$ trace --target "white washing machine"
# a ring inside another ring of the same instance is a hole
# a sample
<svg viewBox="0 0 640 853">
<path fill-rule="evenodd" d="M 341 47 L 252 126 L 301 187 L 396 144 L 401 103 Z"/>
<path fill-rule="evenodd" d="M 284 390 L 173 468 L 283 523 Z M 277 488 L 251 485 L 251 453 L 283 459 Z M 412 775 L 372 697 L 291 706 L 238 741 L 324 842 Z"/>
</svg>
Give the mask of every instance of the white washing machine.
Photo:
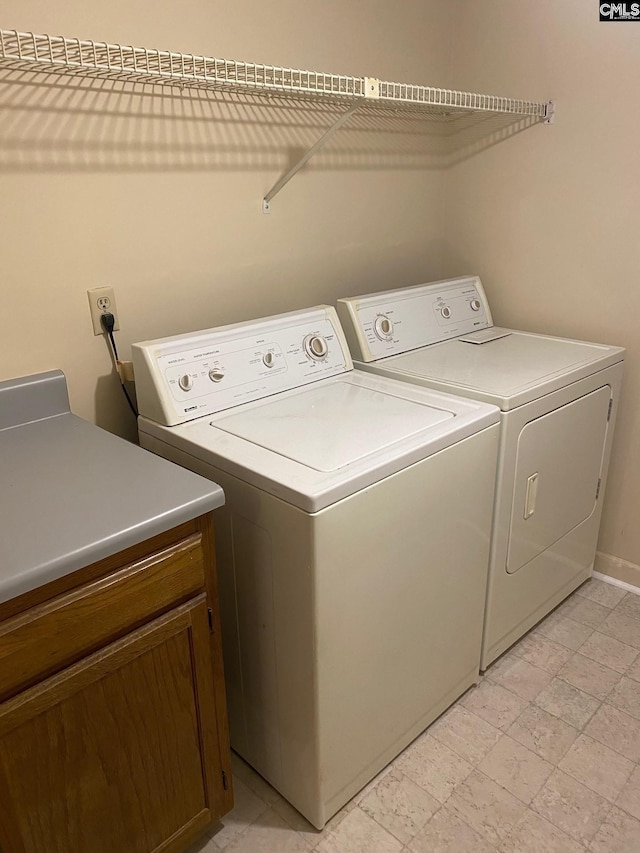
<svg viewBox="0 0 640 853">
<path fill-rule="evenodd" d="M 334 309 L 325 306 L 266 319 L 134 345 L 133 356 L 140 413 L 139 430 L 141 445 L 221 484 L 227 500 L 216 521 L 217 557 L 232 747 L 318 828 L 478 678 L 499 423 L 498 408 L 355 371 Z"/>
<path fill-rule="evenodd" d="M 624 358 L 623 348 L 496 328 L 479 277 L 466 277 L 340 300 L 338 312 L 357 368 L 380 375 L 496 404 L 501 410 L 501 436 L 481 667 L 485 668 L 592 574 Z"/>
</svg>

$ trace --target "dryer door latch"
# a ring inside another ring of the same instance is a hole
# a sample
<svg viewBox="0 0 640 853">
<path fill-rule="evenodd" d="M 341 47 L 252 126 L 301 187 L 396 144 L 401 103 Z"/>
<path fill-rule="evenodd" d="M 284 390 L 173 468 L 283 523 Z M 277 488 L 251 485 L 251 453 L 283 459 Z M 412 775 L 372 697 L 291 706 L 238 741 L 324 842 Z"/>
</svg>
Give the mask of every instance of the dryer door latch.
<svg viewBox="0 0 640 853">
<path fill-rule="evenodd" d="M 536 502 L 538 486 L 539 473 L 537 472 L 528 477 L 527 484 L 524 511 L 523 515 L 524 519 L 528 519 L 534 514 Z"/>
</svg>

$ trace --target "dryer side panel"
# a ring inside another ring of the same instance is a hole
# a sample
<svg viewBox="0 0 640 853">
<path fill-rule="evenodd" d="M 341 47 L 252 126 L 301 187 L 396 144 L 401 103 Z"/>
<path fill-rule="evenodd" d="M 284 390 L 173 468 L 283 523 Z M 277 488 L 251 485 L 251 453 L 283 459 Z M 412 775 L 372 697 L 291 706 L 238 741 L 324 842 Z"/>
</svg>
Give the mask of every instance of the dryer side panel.
<svg viewBox="0 0 640 853">
<path fill-rule="evenodd" d="M 518 439 L 507 563 L 507 573 L 515 573 L 589 517 L 595 509 L 608 426 L 608 416 L 613 392 L 608 384 L 525 425 Z"/>
</svg>

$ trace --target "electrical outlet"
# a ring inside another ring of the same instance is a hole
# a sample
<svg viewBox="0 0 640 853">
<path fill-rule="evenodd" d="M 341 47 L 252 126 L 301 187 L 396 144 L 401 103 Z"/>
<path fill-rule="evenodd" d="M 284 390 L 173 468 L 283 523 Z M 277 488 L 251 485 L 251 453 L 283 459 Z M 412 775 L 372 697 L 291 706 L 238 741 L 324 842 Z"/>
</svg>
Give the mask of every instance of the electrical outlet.
<svg viewBox="0 0 640 853">
<path fill-rule="evenodd" d="M 115 320 L 114 331 L 119 330 L 119 317 L 116 306 L 114 290 L 112 287 L 99 287 L 87 291 L 94 332 L 94 335 L 99 335 L 104 333 L 100 318 L 103 313 L 113 313 Z"/>
</svg>

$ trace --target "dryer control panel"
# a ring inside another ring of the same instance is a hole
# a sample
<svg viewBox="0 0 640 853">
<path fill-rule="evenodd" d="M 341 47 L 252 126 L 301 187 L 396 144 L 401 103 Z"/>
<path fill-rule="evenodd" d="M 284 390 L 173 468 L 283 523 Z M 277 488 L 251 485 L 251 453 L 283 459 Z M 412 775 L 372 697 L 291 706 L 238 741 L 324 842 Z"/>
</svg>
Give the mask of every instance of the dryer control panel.
<svg viewBox="0 0 640 853">
<path fill-rule="evenodd" d="M 328 305 L 311 309 L 194 333 L 134 344 L 132 350 L 138 406 L 141 415 L 164 425 L 175 425 L 347 371 L 353 368 L 347 344 L 334 309 Z"/>
<path fill-rule="evenodd" d="M 490 327 L 492 322 L 489 306 L 479 276 L 460 278 L 441 281 L 395 290 L 338 300 L 337 310 L 353 356 L 358 361 L 369 362 Z"/>
</svg>

